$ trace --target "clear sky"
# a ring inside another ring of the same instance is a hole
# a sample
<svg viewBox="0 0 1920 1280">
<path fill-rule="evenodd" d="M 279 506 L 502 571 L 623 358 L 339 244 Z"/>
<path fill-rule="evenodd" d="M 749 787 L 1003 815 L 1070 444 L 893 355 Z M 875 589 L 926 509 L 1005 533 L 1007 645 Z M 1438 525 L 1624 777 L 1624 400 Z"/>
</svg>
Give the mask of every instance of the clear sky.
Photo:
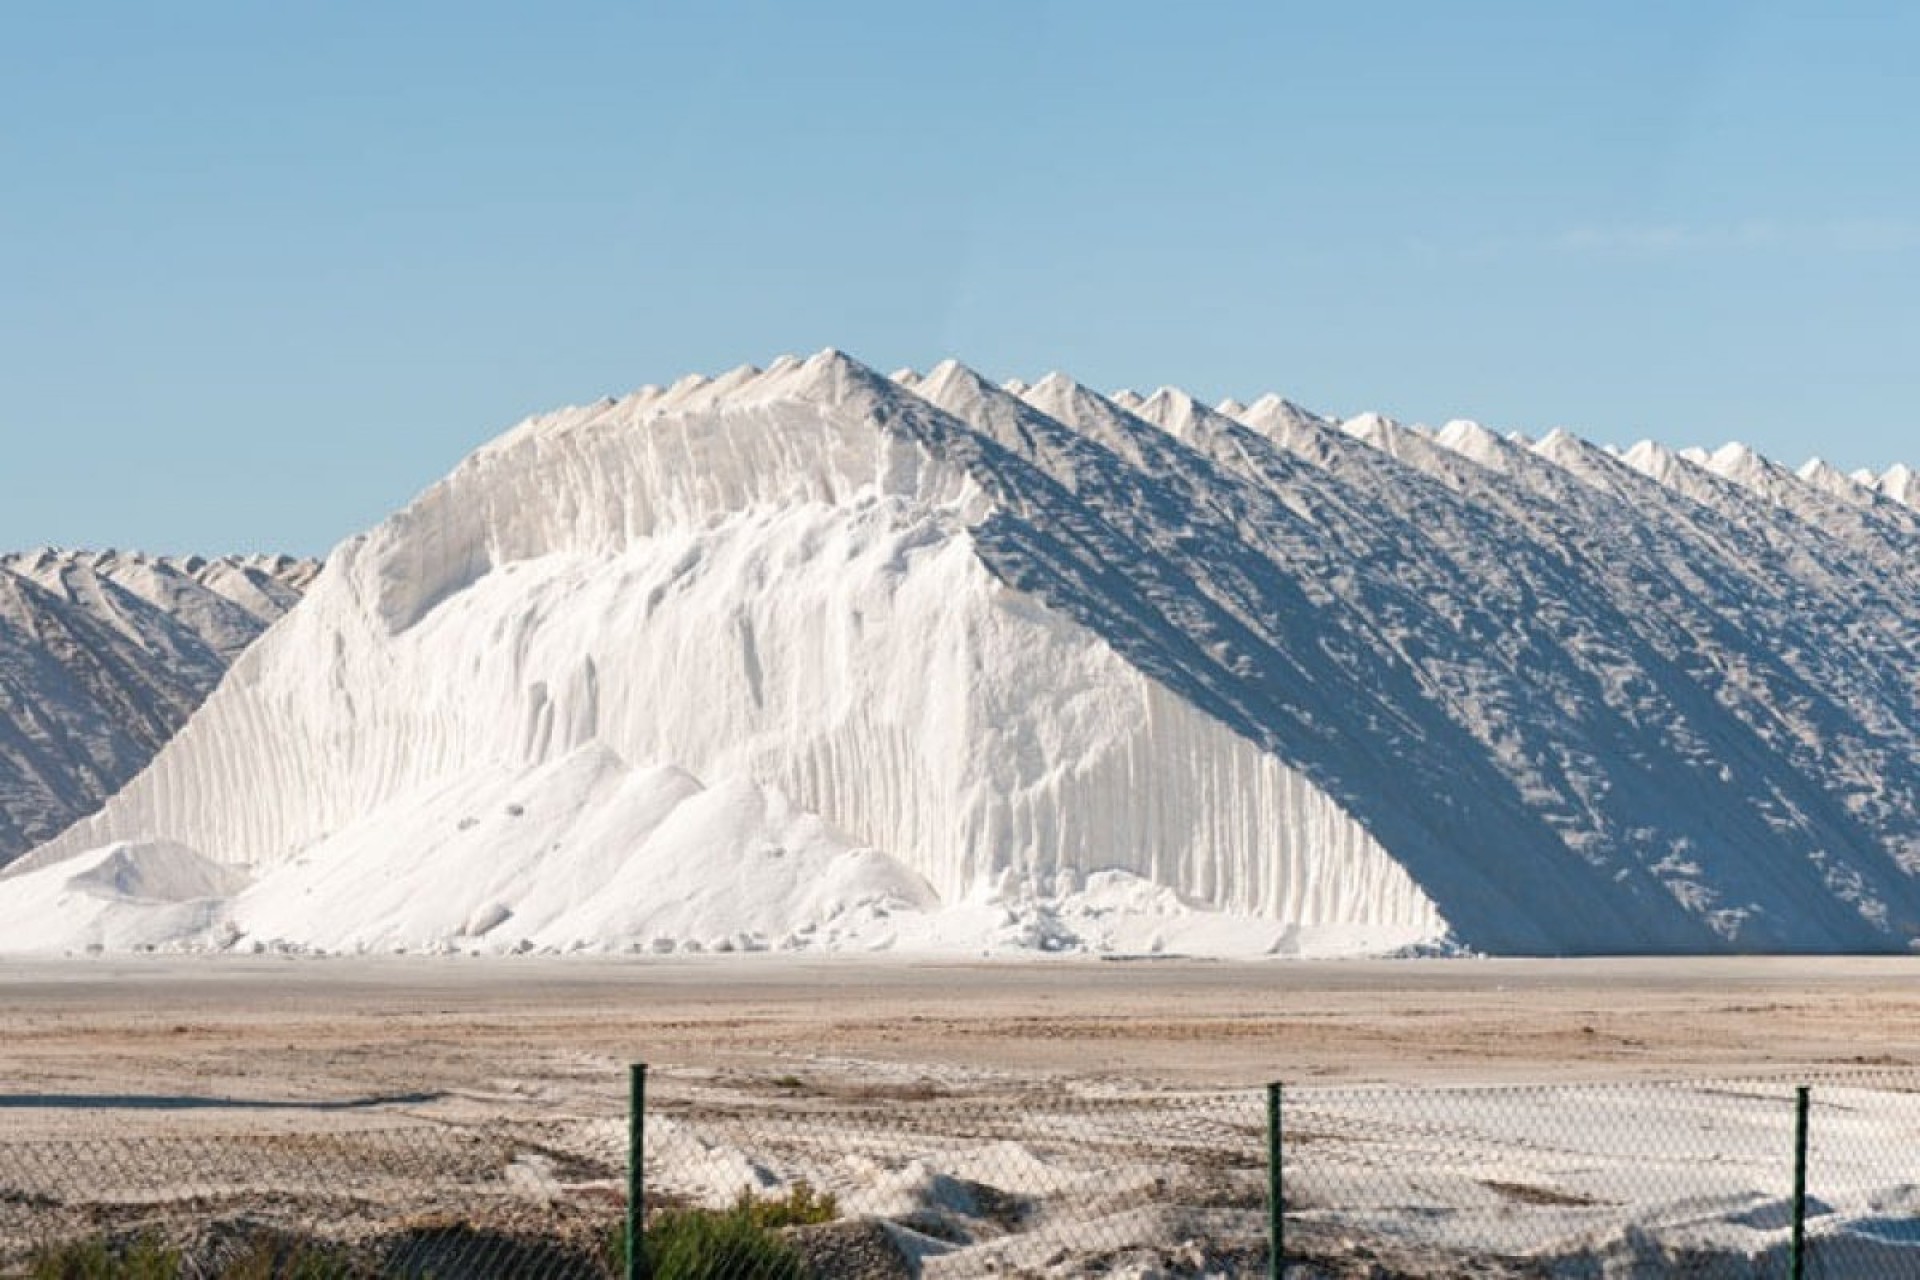
<svg viewBox="0 0 1920 1280">
<path fill-rule="evenodd" d="M 1790 464 L 1817 453 L 1846 468 L 1920 459 L 1920 4 L 1580 2 L 1166 3 L 595 3 L 12 0 L 0 25 L 0 544 L 317 552 L 376 521 L 522 415 L 676 377 L 833 345 L 884 369 L 956 355 L 996 378 L 1062 369 L 1095 386 L 1178 384 L 1208 398 L 1276 390 L 1325 413 L 1379 410 L 1410 421 L 1472 416 L 1502 431 L 1570 427 L 1598 442 L 1749 443 Z"/>
</svg>

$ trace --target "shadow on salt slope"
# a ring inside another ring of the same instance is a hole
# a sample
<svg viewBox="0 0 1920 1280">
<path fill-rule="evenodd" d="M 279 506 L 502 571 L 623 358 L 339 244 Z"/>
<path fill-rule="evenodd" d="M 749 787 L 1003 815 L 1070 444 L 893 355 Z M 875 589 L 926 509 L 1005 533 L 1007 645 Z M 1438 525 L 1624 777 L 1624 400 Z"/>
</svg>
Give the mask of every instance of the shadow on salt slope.
<svg viewBox="0 0 1920 1280">
<path fill-rule="evenodd" d="M 0 1094 L 0 1110 L 28 1109 L 69 1110 L 279 1110 L 333 1112 L 373 1109 L 388 1106 L 425 1105 L 447 1097 L 442 1091 L 368 1096 L 364 1098 L 331 1100 L 251 1099 L 178 1095 L 117 1094 Z"/>
<path fill-rule="evenodd" d="M 1865 668 L 1824 668 L 1809 680 L 1782 655 L 1862 652 L 1846 632 L 1816 640 L 1805 619 L 1821 611 L 1770 606 L 1780 586 L 1759 561 L 1721 564 L 1698 536 L 1661 545 L 1728 593 L 1698 609 L 1667 559 L 1613 529 L 1644 527 L 1640 505 L 1596 496 L 1544 460 L 1519 479 L 1480 465 L 1462 492 L 1326 426 L 1297 428 L 1291 450 L 1227 419 L 1195 420 L 1186 443 L 1104 399 L 1063 383 L 1019 397 L 950 376 L 915 387 L 942 415 L 896 406 L 889 425 L 970 472 L 999 508 L 970 532 L 983 561 L 999 578 L 1094 631 L 1140 670 L 1314 781 L 1393 853 L 1468 947 L 1507 953 L 1902 949 L 1915 930 L 1916 886 L 1894 855 L 1911 824 L 1895 797 L 1912 791 L 1908 732 L 1897 645 Z M 1723 665 L 1770 692 L 1760 702 L 1795 716 L 1790 731 L 1746 712 L 1747 687 L 1719 689 L 1711 675 Z M 1871 780 L 1848 786 L 1873 821 L 1863 821 L 1821 778 Z M 1781 630 L 1779 645 L 1755 640 L 1748 618 L 1756 613 Z M 1889 634 L 1908 637 L 1912 624 L 1895 609 Z M 1828 691 L 1861 686 L 1844 705 Z"/>
</svg>

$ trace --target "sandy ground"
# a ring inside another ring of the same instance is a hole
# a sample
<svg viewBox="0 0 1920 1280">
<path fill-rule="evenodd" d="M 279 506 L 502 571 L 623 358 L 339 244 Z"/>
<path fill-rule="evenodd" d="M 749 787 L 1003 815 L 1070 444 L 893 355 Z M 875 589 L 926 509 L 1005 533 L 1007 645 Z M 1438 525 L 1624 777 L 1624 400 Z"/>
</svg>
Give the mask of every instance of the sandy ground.
<svg viewBox="0 0 1920 1280">
<path fill-rule="evenodd" d="M 1164 1087 L 1254 1086 L 1267 1081 L 1499 1082 L 1792 1075 L 1797 1070 L 1920 1064 L 1920 959 L 1808 958 L 1213 963 L 1194 961 L 953 962 L 763 956 L 673 958 L 456 958 L 111 957 L 0 960 L 0 1122 L 16 1129 L 59 1099 L 181 1116 L 195 1099 L 227 1098 L 299 1108 L 340 1107 L 384 1099 L 467 1108 L 619 1115 L 630 1061 L 726 1074 L 891 1087 L 918 1078 L 1046 1085 L 1059 1080 Z"/>
<path fill-rule="evenodd" d="M 1789 1081 L 1877 1075 L 1893 1093 L 1822 1093 L 1821 1187 L 1879 1210 L 1881 1190 L 1911 1191 L 1902 1117 L 1920 1058 L 1920 958 L 1216 963 L 1180 960 L 945 961 L 757 955 L 674 958 L 114 957 L 0 960 L 0 1145 L 10 1164 L 0 1230 L 17 1248 L 59 1232 L 98 1233 L 100 1221 L 290 1221 L 298 1230 L 370 1238 L 443 1217 L 607 1230 L 627 1149 L 626 1063 L 650 1062 L 647 1145 L 655 1195 L 725 1203 L 764 1161 L 896 1222 L 946 1214 L 933 1234 L 962 1274 L 1074 1274 L 1086 1259 L 1145 1249 L 1150 1274 L 1211 1274 L 1245 1265 L 1264 1230 L 1261 1084 L 1771 1080 L 1759 1086 L 1594 1091 L 1582 1103 L 1520 1090 L 1506 1109 L 1405 1094 L 1293 1094 L 1294 1254 L 1321 1258 L 1333 1274 L 1447 1274 L 1492 1246 L 1559 1249 L 1571 1221 L 1613 1240 L 1621 1217 L 1698 1236 L 1700 1220 L 1727 1236 L 1714 1256 L 1751 1260 L 1780 1242 L 1748 1221 L 1787 1170 Z M 1201 1237 L 1225 1251 L 1186 1271 L 1159 1266 Z M 1432 1202 L 1412 1220 L 1451 1223 L 1446 1241 L 1407 1235 L 1406 1205 Z M 1011 1231 L 992 1206 L 1032 1202 L 1037 1225 Z M 1746 1178 L 1711 1203 L 1699 1191 Z"/>
</svg>

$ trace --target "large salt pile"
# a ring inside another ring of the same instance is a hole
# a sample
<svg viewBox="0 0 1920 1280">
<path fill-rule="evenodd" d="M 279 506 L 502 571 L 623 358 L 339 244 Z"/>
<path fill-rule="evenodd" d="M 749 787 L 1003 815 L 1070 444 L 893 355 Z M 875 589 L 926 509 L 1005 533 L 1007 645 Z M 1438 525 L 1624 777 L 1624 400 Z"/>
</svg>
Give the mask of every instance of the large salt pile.
<svg viewBox="0 0 1920 1280">
<path fill-rule="evenodd" d="M 1176 392 L 1106 398 L 1059 376 L 998 388 L 957 363 L 891 380 L 832 351 L 534 418 L 487 446 L 387 523 L 337 549 L 306 600 L 243 655 L 199 716 L 111 803 L 0 877 L 0 936 L 31 947 L 140 944 L 338 949 L 1009 948 L 1319 953 L 1442 944 L 1501 951 L 1901 949 L 1920 928 L 1916 575 L 1920 516 L 1877 489 L 1727 451 L 1696 461 L 1649 446 L 1619 458 L 1562 433 L 1528 445 L 1462 422 L 1430 434 L 1371 417 L 1337 425 L 1273 397 L 1222 414 Z M 169 870 L 105 892 L 97 868 L 163 858 Z"/>
</svg>

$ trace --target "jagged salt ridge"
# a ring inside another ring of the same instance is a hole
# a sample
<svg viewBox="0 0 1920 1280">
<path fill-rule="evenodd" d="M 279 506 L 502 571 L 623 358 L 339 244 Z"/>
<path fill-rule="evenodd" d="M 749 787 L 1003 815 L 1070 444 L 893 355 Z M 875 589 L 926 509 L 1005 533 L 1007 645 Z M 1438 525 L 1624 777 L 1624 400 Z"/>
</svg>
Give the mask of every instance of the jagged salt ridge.
<svg viewBox="0 0 1920 1280">
<path fill-rule="evenodd" d="M 381 528 L 340 548 L 305 606 L 248 653 L 202 715 L 103 814 L 38 852 L 0 887 L 38 902 L 110 859 L 168 858 L 169 913 L 92 922 L 89 938 L 340 946 L 1165 945 L 1235 946 L 1311 950 L 1335 937 L 1383 947 L 1450 934 L 1484 950 L 1899 949 L 1920 929 L 1915 791 L 1913 514 L 1873 491 L 1845 492 L 1732 450 L 1691 460 L 1646 446 L 1618 458 L 1561 432 L 1534 443 L 1460 421 L 1431 434 L 1372 415 L 1337 423 L 1270 396 L 1222 414 L 1173 389 L 1105 398 L 1060 375 L 995 385 L 955 362 L 888 380 L 834 352 L 543 415 L 510 431 Z M 250 879 L 208 907 L 179 850 Z"/>
<path fill-rule="evenodd" d="M 1846 546 L 1812 520 L 1826 517 L 1856 535 L 1853 512 L 1805 496 L 1800 516 L 1670 454 L 1658 481 L 1562 431 L 1528 448 L 1458 424 L 1429 441 L 1376 426 L 1376 445 L 1526 537 L 1498 539 L 1474 566 L 1481 604 L 1460 606 L 1487 639 L 1481 663 L 1455 676 L 1461 695 L 1488 709 L 1512 703 L 1492 753 L 1576 848 L 1617 850 L 1634 858 L 1665 893 L 1747 945 L 1819 945 L 1791 938 L 1853 928 L 1852 915 L 1891 930 L 1916 854 L 1911 757 L 1916 710 L 1907 669 L 1916 638 L 1913 614 L 1859 557 L 1872 541 Z M 1414 518 L 1432 535 L 1446 526 L 1428 509 Z M 1645 446 L 1629 459 L 1651 463 Z"/>
<path fill-rule="evenodd" d="M 0 863 L 17 856 L 93 809 L 141 768 L 213 688 L 237 653 L 297 601 L 319 566 L 287 557 L 245 556 L 218 558 L 151 556 L 135 552 L 43 549 L 0 555 Z"/>
<path fill-rule="evenodd" d="M 1873 491 L 1911 508 L 1920 509 L 1920 473 L 1905 464 L 1896 464 L 1883 473 L 1877 474 L 1870 470 L 1852 472 L 1849 478 L 1862 488 Z"/>
</svg>

